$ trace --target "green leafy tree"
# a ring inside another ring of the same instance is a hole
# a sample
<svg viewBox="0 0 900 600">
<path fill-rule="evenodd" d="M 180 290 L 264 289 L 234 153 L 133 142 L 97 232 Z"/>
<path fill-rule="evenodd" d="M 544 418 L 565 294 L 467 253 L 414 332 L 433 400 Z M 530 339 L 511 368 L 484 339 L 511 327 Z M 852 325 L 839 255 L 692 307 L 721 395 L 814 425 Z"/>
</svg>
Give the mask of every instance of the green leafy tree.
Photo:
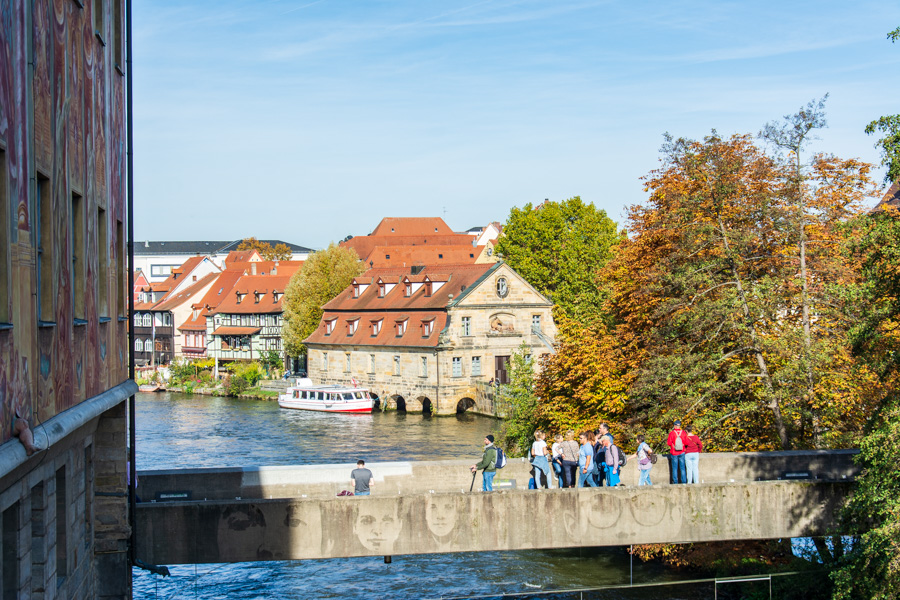
<svg viewBox="0 0 900 600">
<path fill-rule="evenodd" d="M 510 382 L 501 386 L 498 393 L 502 394 L 509 403 L 509 412 L 503 424 L 502 432 L 506 447 L 510 450 L 512 455 L 524 455 L 531 446 L 535 429 L 535 420 L 537 405 L 537 398 L 534 391 L 534 366 L 530 347 L 524 343 L 514 351 L 510 359 Z"/>
<path fill-rule="evenodd" d="M 884 136 L 876 142 L 876 147 L 880 147 L 882 151 L 882 165 L 887 167 L 885 182 L 890 183 L 900 180 L 900 113 L 881 117 L 869 123 L 865 128 L 865 132 L 870 135 L 880 132 Z M 894 43 L 900 40 L 900 26 L 886 35 Z"/>
<path fill-rule="evenodd" d="M 862 440 L 858 462 L 862 468 L 857 488 L 844 511 L 844 523 L 863 533 L 856 539 L 851 551 L 845 555 L 831 575 L 834 585 L 834 600 L 849 600 L 861 598 L 876 600 L 895 600 L 900 598 L 900 507 L 900 469 L 896 468 L 900 460 L 900 403 L 895 395 L 890 403 L 878 416 L 872 431 Z"/>
<path fill-rule="evenodd" d="M 538 290 L 547 296 L 568 315 L 583 322 L 594 320 L 600 315 L 605 293 L 598 285 L 597 275 L 610 257 L 610 248 L 621 238 L 616 223 L 591 203 L 586 204 L 577 196 L 561 202 L 545 202 L 535 207 L 530 203 L 521 208 L 513 208 L 504 227 L 496 249 L 506 262 Z"/>
<path fill-rule="evenodd" d="M 267 373 L 274 369 L 281 368 L 283 365 L 283 361 L 280 353 L 275 350 L 270 350 L 262 353 L 261 355 L 260 362 L 265 369 Z"/>
<path fill-rule="evenodd" d="M 327 248 L 309 255 L 303 266 L 291 279 L 286 289 L 283 301 L 284 321 L 282 332 L 285 350 L 292 356 L 304 355 L 306 351 L 303 341 L 317 328 L 323 313 L 322 306 L 336 296 L 351 283 L 352 279 L 365 271 L 365 267 L 354 250 L 331 243 Z"/>
</svg>

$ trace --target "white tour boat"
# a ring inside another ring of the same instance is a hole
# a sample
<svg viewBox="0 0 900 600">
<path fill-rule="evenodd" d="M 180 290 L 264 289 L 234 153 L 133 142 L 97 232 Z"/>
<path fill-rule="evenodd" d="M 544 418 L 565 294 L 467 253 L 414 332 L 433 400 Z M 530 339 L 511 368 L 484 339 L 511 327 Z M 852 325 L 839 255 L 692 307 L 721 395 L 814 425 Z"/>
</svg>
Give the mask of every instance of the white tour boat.
<svg viewBox="0 0 900 600">
<path fill-rule="evenodd" d="M 288 388 L 287 393 L 279 395 L 278 403 L 281 408 L 297 409 L 330 412 L 353 413 L 371 413 L 374 401 L 367 389 L 358 387 L 328 386 L 316 386 L 307 378 L 302 378 L 297 380 L 295 385 Z"/>
</svg>

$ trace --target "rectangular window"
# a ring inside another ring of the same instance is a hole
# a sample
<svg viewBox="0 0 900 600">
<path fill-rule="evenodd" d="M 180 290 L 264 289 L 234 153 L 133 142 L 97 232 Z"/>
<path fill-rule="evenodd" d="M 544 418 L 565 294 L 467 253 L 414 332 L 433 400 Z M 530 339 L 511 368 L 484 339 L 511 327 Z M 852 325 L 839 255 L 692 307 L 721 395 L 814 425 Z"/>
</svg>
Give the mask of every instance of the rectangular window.
<svg viewBox="0 0 900 600">
<path fill-rule="evenodd" d="M 116 224 L 116 256 L 117 292 L 117 315 L 124 318 L 126 311 L 126 292 L 128 277 L 128 268 L 126 260 L 125 251 L 124 230 L 122 221 L 117 219 Z"/>
<path fill-rule="evenodd" d="M 375 372 L 376 360 L 376 355 L 374 354 L 370 354 L 369 357 L 369 373 L 373 373 Z"/>
<path fill-rule="evenodd" d="M 345 372 L 348 373 L 351 371 L 351 353 L 345 353 Z"/>
<path fill-rule="evenodd" d="M 11 266 L 9 253 L 11 244 L 9 219 L 10 211 L 8 183 L 8 168 L 5 150 L 0 149 L 0 323 L 11 323 L 10 298 L 10 291 L 11 281 L 10 274 Z"/>
<path fill-rule="evenodd" d="M 471 366 L 471 376 L 479 376 L 482 374 L 481 363 L 481 358 L 476 356 L 477 357 L 472 357 Z"/>
<path fill-rule="evenodd" d="M 120 73 L 124 73 L 123 48 L 123 41 L 122 6 L 123 0 L 112 0 L 112 30 L 113 58 L 115 66 Z"/>
<path fill-rule="evenodd" d="M 398 376 L 401 374 L 400 360 L 400 356 L 396 355 L 393 358 L 393 375 Z"/>
<path fill-rule="evenodd" d="M 68 573 L 68 542 L 67 538 L 68 526 L 67 520 L 68 510 L 66 472 L 66 467 L 62 466 L 56 473 L 56 491 L 55 495 L 56 515 L 56 546 L 57 586 L 61 585 Z"/>
<path fill-rule="evenodd" d="M 99 313 L 100 317 L 109 317 L 110 314 L 108 297 L 109 287 L 109 255 L 108 232 L 108 225 L 106 211 L 98 207 L 97 218 L 98 244 L 98 257 Z"/>
<path fill-rule="evenodd" d="M 74 318 L 83 320 L 85 316 L 85 307 L 84 303 L 85 295 L 84 288 L 85 276 L 85 233 L 84 210 L 84 200 L 82 196 L 73 192 L 71 198 L 70 222 L 72 245 L 71 251 L 72 263 L 72 285 Z"/>
<path fill-rule="evenodd" d="M 93 478 L 93 460 L 92 445 L 88 445 L 84 450 L 84 540 L 86 548 L 90 548 L 92 544 L 92 534 Z"/>
<path fill-rule="evenodd" d="M 19 542 L 19 503 L 15 502 L 2 513 L 2 598 L 18 598 L 18 576 L 19 570 L 18 566 Z"/>
<path fill-rule="evenodd" d="M 461 357 L 452 357 L 452 377 L 462 377 L 462 361 Z"/>
<path fill-rule="evenodd" d="M 31 490 L 31 576 L 33 589 L 43 587 L 44 577 L 44 571 L 47 562 L 45 554 L 46 543 L 44 482 L 40 481 Z"/>
<path fill-rule="evenodd" d="M 532 330 L 535 331 L 541 331 L 541 316 L 539 315 L 532 315 Z"/>
<path fill-rule="evenodd" d="M 323 370 L 326 374 L 328 370 L 328 353 L 323 353 Z"/>
<path fill-rule="evenodd" d="M 421 363 L 420 372 L 421 377 L 428 377 L 428 360 L 426 356 L 420 358 Z"/>
<path fill-rule="evenodd" d="M 104 26 L 104 0 L 93 0 L 92 6 L 94 33 L 105 45 L 104 35 L 105 35 L 103 24 Z"/>
<path fill-rule="evenodd" d="M 348 321 L 348 335 L 354 335 L 357 329 L 358 324 L 359 320 L 350 320 L 352 321 Z"/>
<path fill-rule="evenodd" d="M 56 319 L 53 312 L 53 300 L 54 296 L 53 283 L 53 275 L 52 196 L 50 180 L 38 173 L 36 187 L 37 197 L 35 202 L 38 212 L 36 220 L 39 228 L 37 252 L 38 256 L 39 306 L 39 321 L 52 322 Z"/>
<path fill-rule="evenodd" d="M 471 336 L 471 317 L 462 317 L 462 336 Z"/>
</svg>

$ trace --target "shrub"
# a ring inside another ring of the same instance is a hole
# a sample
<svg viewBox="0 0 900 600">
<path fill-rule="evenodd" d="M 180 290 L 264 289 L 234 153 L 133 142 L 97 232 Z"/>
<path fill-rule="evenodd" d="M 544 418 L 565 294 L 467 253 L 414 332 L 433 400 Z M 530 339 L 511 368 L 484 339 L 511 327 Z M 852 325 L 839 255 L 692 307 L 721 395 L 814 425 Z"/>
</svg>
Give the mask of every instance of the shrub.
<svg viewBox="0 0 900 600">
<path fill-rule="evenodd" d="M 249 389 L 250 385 L 243 377 L 235 375 L 231 375 L 225 378 L 224 387 L 227 394 L 231 396 L 237 396 Z"/>
</svg>

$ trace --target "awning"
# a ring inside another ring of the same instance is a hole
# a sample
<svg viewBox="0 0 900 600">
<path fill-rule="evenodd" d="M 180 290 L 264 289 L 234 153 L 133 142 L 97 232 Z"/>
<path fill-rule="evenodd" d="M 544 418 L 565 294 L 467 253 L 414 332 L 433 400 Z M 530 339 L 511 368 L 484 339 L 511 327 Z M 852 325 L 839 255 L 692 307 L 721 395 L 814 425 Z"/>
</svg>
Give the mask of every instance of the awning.
<svg viewBox="0 0 900 600">
<path fill-rule="evenodd" d="M 213 331 L 212 335 L 253 335 L 261 331 L 261 327 L 220 327 Z"/>
</svg>

